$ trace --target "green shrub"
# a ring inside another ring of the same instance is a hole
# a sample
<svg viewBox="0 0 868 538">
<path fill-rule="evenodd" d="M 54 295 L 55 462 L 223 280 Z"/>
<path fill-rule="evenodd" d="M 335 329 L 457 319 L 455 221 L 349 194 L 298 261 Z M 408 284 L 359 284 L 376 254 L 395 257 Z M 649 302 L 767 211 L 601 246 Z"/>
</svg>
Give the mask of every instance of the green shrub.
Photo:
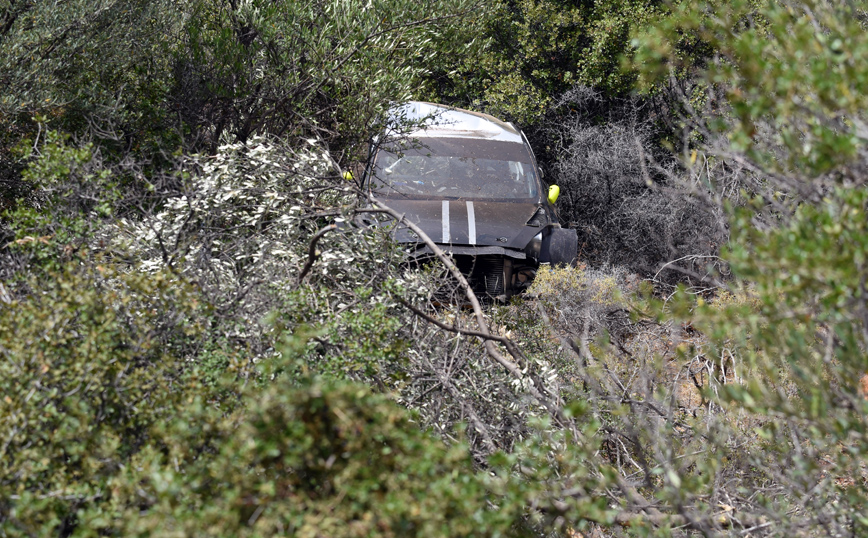
<svg viewBox="0 0 868 538">
<path fill-rule="evenodd" d="M 0 393 L 0 431 L 4 431 L 0 455 L 0 525 L 3 535 L 63 535 L 75 528 L 79 512 L 110 499 L 113 480 L 129 463 L 130 457 L 150 442 L 149 428 L 175 414 L 182 402 L 201 389 L 182 360 L 187 340 L 203 331 L 194 295 L 167 275 L 107 277 L 71 269 L 52 275 L 53 279 L 30 282 L 35 291 L 25 298 L 0 306 Z"/>
<path fill-rule="evenodd" d="M 763 179 L 741 208 L 727 207 L 732 238 L 721 255 L 733 270 L 729 293 L 710 303 L 686 297 L 668 304 L 684 323 L 706 335 L 708 345 L 696 351 L 708 371 L 728 369 L 738 383 L 723 376 L 707 390 L 710 405 L 726 410 L 728 424 L 740 422 L 751 427 L 730 439 L 751 435 L 730 449 L 729 461 L 742 461 L 741 476 L 755 478 L 741 487 L 753 493 L 733 505 L 743 523 L 751 513 L 771 536 L 864 535 L 868 522 L 864 516 L 868 436 L 865 393 L 868 305 L 865 283 L 865 253 L 868 242 L 865 177 L 868 149 L 863 131 L 866 89 L 866 72 L 857 68 L 868 52 L 864 8 L 822 0 L 791 2 L 749 0 L 703 5 L 700 17 L 692 6 L 676 10 L 640 42 L 645 74 L 667 74 L 680 63 L 672 44 L 687 32 L 699 37 L 718 50 L 718 59 L 701 73 L 708 92 L 709 109 L 697 110 L 688 119 L 691 127 L 703 135 L 703 149 Z M 707 187 L 718 200 L 729 197 L 733 187 L 707 172 Z"/>
<path fill-rule="evenodd" d="M 141 536 L 184 535 L 337 537 L 390 536 L 508 536 L 517 514 L 514 507 L 498 510 L 489 494 L 485 474 L 475 474 L 466 446 L 460 443 L 448 448 L 418 428 L 403 410 L 384 396 L 372 394 L 367 387 L 343 382 L 331 383 L 314 380 L 298 385 L 298 380 L 281 376 L 267 386 L 246 392 L 244 408 L 224 420 L 216 420 L 213 413 L 180 417 L 166 427 L 164 443 L 170 448 L 165 453 L 150 447 L 137 456 L 118 494 L 128 508 L 117 521 L 124 535 Z M 185 441 L 183 432 L 202 424 L 214 424 L 214 453 L 197 454 Z"/>
<path fill-rule="evenodd" d="M 614 2 L 581 2 L 561 0 L 500 0 L 488 4 L 461 28 L 455 31 L 467 45 L 459 55 L 431 63 L 431 89 L 438 99 L 476 108 L 527 125 L 538 124 L 553 101 L 575 86 L 594 88 L 610 98 L 622 97 L 635 90 L 641 70 L 626 62 L 638 52 L 631 37 L 653 29 L 672 9 L 690 9 L 694 4 L 687 2 L 664 2 L 657 0 L 626 0 Z M 711 49 L 687 35 L 675 44 L 685 63 L 700 62 L 711 55 Z M 648 89 L 662 91 L 668 84 L 657 81 Z"/>
<path fill-rule="evenodd" d="M 307 347 L 304 335 L 291 338 L 278 354 L 259 362 L 260 382 L 240 384 L 232 374 L 241 356 L 222 339 L 219 356 L 209 346 L 202 300 L 170 273 L 117 274 L 105 269 L 88 273 L 79 268 L 55 274 L 53 280 L 33 281 L 34 292 L 0 309 L 0 385 L 0 428 L 4 433 L 0 449 L 0 532 L 7 536 L 102 536 L 228 535 L 235 536 L 504 536 L 514 534 L 524 509 L 521 504 L 492 494 L 487 473 L 475 473 L 466 444 L 459 442 L 448 447 L 422 430 L 410 415 L 384 395 L 372 395 L 369 388 L 341 381 L 325 382 L 304 374 L 297 364 Z M 370 352 L 364 318 L 360 318 L 358 357 Z M 225 368 L 230 375 L 220 375 L 214 368 Z"/>
</svg>

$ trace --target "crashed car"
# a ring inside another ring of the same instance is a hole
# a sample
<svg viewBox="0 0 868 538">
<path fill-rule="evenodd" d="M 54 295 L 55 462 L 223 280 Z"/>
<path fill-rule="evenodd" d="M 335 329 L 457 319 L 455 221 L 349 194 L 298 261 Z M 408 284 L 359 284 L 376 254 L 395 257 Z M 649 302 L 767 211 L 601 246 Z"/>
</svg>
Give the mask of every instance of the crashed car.
<svg viewBox="0 0 868 538">
<path fill-rule="evenodd" d="M 524 134 L 514 125 L 484 114 L 424 102 L 411 102 L 396 109 L 395 114 L 414 126 L 410 133 L 375 140 L 362 186 L 380 201 L 403 214 L 443 249 L 447 251 L 478 293 L 489 298 L 505 299 L 530 286 L 541 264 L 574 264 L 577 252 L 577 232 L 560 226 L 554 204 L 559 192 L 557 185 L 545 190 L 535 158 Z M 409 260 L 422 263 L 434 254 L 411 229 L 398 226 L 394 232 L 396 241 L 404 245 Z"/>
</svg>

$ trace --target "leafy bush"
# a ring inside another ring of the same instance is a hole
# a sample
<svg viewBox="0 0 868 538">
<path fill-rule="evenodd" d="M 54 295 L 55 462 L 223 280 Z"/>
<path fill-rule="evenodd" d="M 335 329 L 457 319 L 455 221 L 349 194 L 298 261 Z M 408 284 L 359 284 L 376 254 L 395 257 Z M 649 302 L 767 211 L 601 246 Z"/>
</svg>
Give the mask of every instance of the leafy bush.
<svg viewBox="0 0 868 538">
<path fill-rule="evenodd" d="M 517 514 L 512 507 L 492 508 L 485 474 L 475 474 L 465 447 L 460 443 L 448 448 L 419 429 L 399 407 L 385 397 L 371 394 L 370 389 L 357 385 L 316 381 L 298 386 L 298 380 L 280 376 L 266 387 L 247 393 L 245 409 L 216 424 L 213 432 L 215 453 L 198 456 L 173 431 L 190 429 L 181 419 L 167 427 L 167 454 L 151 448 L 139 454 L 120 495 L 129 508 L 117 522 L 125 535 L 148 536 L 176 532 L 192 535 L 219 533 L 240 536 L 282 535 L 295 536 L 509 536 Z M 193 414 L 187 418 L 193 423 L 210 420 Z"/>
<path fill-rule="evenodd" d="M 459 59 L 458 65 L 451 64 L 432 73 L 438 77 L 440 98 L 462 102 L 475 108 L 481 108 L 498 117 L 504 117 L 526 124 L 537 124 L 553 99 L 574 85 L 592 87 L 611 95 L 624 95 L 632 89 L 636 73 L 621 69 L 622 56 L 631 54 L 630 33 L 649 24 L 661 10 L 660 2 L 643 0 L 617 3 L 581 3 L 552 0 L 499 1 L 477 15 L 467 39 L 472 46 Z"/>
<path fill-rule="evenodd" d="M 769 192 L 761 192 L 772 204 L 775 192 L 791 194 L 796 203 L 806 198 L 817 200 L 834 184 L 864 185 L 865 137 L 861 129 L 868 78 L 855 67 L 868 52 L 864 29 L 864 9 L 822 0 L 808 0 L 792 5 L 771 0 L 758 2 L 748 0 L 721 4 L 709 3 L 703 11 L 684 5 L 639 36 L 638 63 L 646 77 L 668 77 L 672 67 L 683 65 L 672 44 L 685 34 L 697 36 L 715 50 L 719 58 L 697 76 L 704 89 L 703 106 L 693 107 L 684 118 L 687 127 L 702 137 L 704 151 L 727 160 L 735 169 L 745 168 L 771 182 Z"/>
<path fill-rule="evenodd" d="M 559 320 L 569 320 L 573 323 L 580 318 L 597 327 L 602 327 L 605 319 L 618 311 L 622 311 L 628 306 L 624 298 L 624 293 L 629 286 L 635 288 L 637 279 L 634 275 L 629 278 L 621 268 L 607 269 L 593 269 L 582 264 L 576 267 L 541 267 L 529 291 L 534 296 L 546 307 L 551 314 L 555 314 Z"/>
<path fill-rule="evenodd" d="M 769 417 L 758 432 L 781 458 L 764 464 L 763 473 L 783 487 L 784 497 L 757 499 L 757 510 L 767 510 L 779 530 L 809 528 L 832 535 L 848 532 L 864 533 L 868 523 L 860 513 L 865 499 L 865 456 L 868 451 L 868 428 L 865 421 L 866 403 L 861 379 L 866 374 L 864 317 L 868 307 L 862 284 L 862 250 L 868 242 L 865 209 L 866 193 L 861 190 L 838 190 L 817 207 L 805 204 L 783 228 L 762 233 L 749 225 L 751 214 L 745 210 L 735 217 L 737 237 L 728 254 L 735 274 L 751 287 L 752 300 L 746 304 L 736 301 L 721 309 L 702 305 L 693 312 L 699 326 L 713 338 L 713 355 L 722 361 L 727 357 L 737 358 L 748 377 L 742 385 L 731 385 L 721 397 L 758 416 Z"/>
<path fill-rule="evenodd" d="M 321 139 L 338 155 L 346 149 L 353 158 L 359 158 L 367 148 L 356 144 L 368 142 L 371 126 L 378 121 L 391 102 L 409 100 L 427 71 L 426 61 L 443 53 L 440 48 L 451 48 L 448 24 L 462 20 L 470 6 L 465 0 L 447 0 L 424 4 L 403 0 L 382 0 L 342 2 L 323 0 L 308 2 L 248 0 L 227 6 L 213 1 L 195 1 L 184 24 L 185 46 L 180 50 L 174 72 L 176 83 L 169 100 L 209 153 L 226 142 L 246 142 L 252 135 L 270 133 L 290 140 L 298 147 L 307 138 Z"/>
<path fill-rule="evenodd" d="M 180 26 L 187 3 L 158 0 L 138 0 L 122 3 L 106 1 L 98 2 L 76 0 L 62 4 L 43 1 L 11 2 L 4 5 L 3 24 L 0 34 L 0 69 L 4 91 L 0 101 L 0 120 L 16 137 L 14 144 L 24 138 L 37 139 L 41 132 L 34 120 L 40 117 L 54 129 L 79 134 L 89 131 L 117 149 L 135 143 L 147 146 L 162 139 L 161 131 L 171 123 L 160 101 L 170 85 L 171 51 L 178 43 Z"/>
<path fill-rule="evenodd" d="M 150 428 L 175 415 L 179 407 L 195 394 L 207 395 L 183 360 L 194 340 L 205 328 L 195 294 L 176 280 L 159 273 L 149 277 L 105 274 L 70 270 L 34 284 L 39 291 L 0 309 L 2 389 L 4 396 L 0 404 L 0 423 L 4 432 L 0 473 L 3 503 L 0 507 L 0 527 L 6 535 L 69 535 L 78 525 L 79 511 L 109 501 L 114 481 L 125 469 L 133 455 L 151 442 Z"/>
<path fill-rule="evenodd" d="M 865 53 L 864 19 L 853 6 L 810 0 L 794 3 L 738 2 L 714 6 L 713 17 L 697 17 L 680 9 L 655 29 L 640 55 L 649 68 L 669 68 L 651 59 L 678 64 L 671 44 L 686 32 L 693 32 L 714 46 L 721 58 L 703 72 L 710 108 L 695 111 L 688 124 L 703 136 L 703 151 L 763 179 L 750 202 L 728 212 L 732 238 L 722 255 L 732 268 L 731 293 L 714 302 L 683 297 L 671 304 L 686 327 L 703 332 L 708 343 L 696 348 L 700 357 L 720 373 L 717 389 L 708 390 L 709 406 L 718 405 L 729 412 L 725 424 L 745 427 L 756 436 L 730 448 L 732 459 L 742 462 L 742 475 L 755 477 L 744 487 L 754 495 L 736 498 L 734 517 L 742 522 L 754 516 L 753 529 L 772 535 L 864 535 L 866 522 L 858 507 L 864 505 L 865 463 L 865 401 L 861 381 L 866 371 L 865 296 L 862 270 L 865 244 L 865 140 L 856 126 L 863 123 L 864 75 L 851 69 L 852 61 Z M 718 201 L 726 198 L 730 184 L 707 177 Z"/>
<path fill-rule="evenodd" d="M 277 335 L 272 322 L 291 330 L 307 325 L 334 335 L 318 337 L 326 345 L 360 344 L 359 355 L 373 350 L 363 329 L 370 326 L 357 304 L 377 303 L 383 297 L 370 295 L 396 274 L 397 254 L 386 233 L 375 228 L 359 229 L 348 223 L 355 194 L 335 173 L 328 153 L 312 144 L 297 153 L 283 143 L 255 136 L 246 144 L 223 145 L 215 156 L 185 158 L 179 165 L 182 181 L 175 188 L 158 194 L 166 200 L 158 210 L 137 218 L 123 218 L 100 230 L 99 238 L 125 270 L 138 272 L 171 271 L 196 284 L 214 308 L 213 329 L 229 340 L 246 345 L 253 361 L 273 353 Z M 380 330 L 385 313 L 365 312 L 382 320 L 374 324 Z M 320 228 L 322 235 L 310 246 Z M 344 223 L 340 229 L 330 220 Z"/>
<path fill-rule="evenodd" d="M 494 506 L 488 475 L 474 473 L 467 447 L 459 442 L 448 448 L 420 429 L 408 414 L 385 396 L 374 396 L 366 386 L 325 382 L 289 373 L 305 342 L 295 337 L 278 356 L 260 363 L 269 381 L 240 387 L 231 374 L 206 384 L 197 354 L 206 324 L 200 298 L 175 277 L 161 272 L 139 275 L 77 271 L 55 275 L 55 282 L 41 282 L 41 292 L 5 306 L 0 317 L 3 384 L 0 418 L 4 433 L 0 477 L 0 532 L 9 535 L 163 535 L 167 533 L 255 535 L 280 533 L 295 536 L 497 536 L 512 535 L 522 512 L 520 503 Z M 228 346 L 229 372 L 244 364 L 243 355 Z"/>
</svg>

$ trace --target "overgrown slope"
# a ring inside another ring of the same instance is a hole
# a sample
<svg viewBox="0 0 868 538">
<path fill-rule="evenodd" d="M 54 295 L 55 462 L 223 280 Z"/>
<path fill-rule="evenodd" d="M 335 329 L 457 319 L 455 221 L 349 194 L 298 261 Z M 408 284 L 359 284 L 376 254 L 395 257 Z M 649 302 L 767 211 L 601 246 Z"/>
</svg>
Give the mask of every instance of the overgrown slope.
<svg viewBox="0 0 868 538">
<path fill-rule="evenodd" d="M 860 536 L 866 532 L 866 347 L 868 343 L 866 153 L 866 11 L 829 2 L 594 3 L 506 2 L 481 11 L 463 2 L 163 2 L 8 2 L 0 5 L 0 204 L 3 236 L 0 258 L 0 533 L 11 536 L 181 535 L 400 536 Z M 342 172 L 363 166 L 365 147 L 391 102 L 432 96 L 521 120 L 549 175 L 562 186 L 561 215 L 582 233 L 584 257 L 578 267 L 542 269 L 528 295 L 484 310 L 433 300 L 434 292 L 457 284 L 441 264 L 407 271 L 387 229 L 358 225 L 366 201 Z"/>
</svg>

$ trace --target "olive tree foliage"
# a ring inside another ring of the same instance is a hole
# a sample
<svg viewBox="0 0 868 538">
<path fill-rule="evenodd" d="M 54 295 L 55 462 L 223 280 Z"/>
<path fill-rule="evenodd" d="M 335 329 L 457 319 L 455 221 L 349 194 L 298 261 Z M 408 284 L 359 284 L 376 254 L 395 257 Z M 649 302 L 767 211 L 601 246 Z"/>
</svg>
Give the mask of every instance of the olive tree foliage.
<svg viewBox="0 0 868 538">
<path fill-rule="evenodd" d="M 719 158 L 714 161 L 761 176 L 763 181 L 747 192 L 762 196 L 772 203 L 788 194 L 790 201 L 817 200 L 832 185 L 861 185 L 865 133 L 863 123 L 865 77 L 858 67 L 865 54 L 859 35 L 864 29 L 864 11 L 851 4 L 836 6 L 818 1 L 789 5 L 769 2 L 740 2 L 730 6 L 706 5 L 697 16 L 689 16 L 685 7 L 639 37 L 644 46 L 636 60 L 646 65 L 642 79 L 650 83 L 682 65 L 667 36 L 689 33 L 717 52 L 701 78 L 706 91 L 700 100 L 685 109 L 685 127 L 703 138 L 705 153 Z M 726 180 L 726 174 L 711 174 L 704 179 L 714 185 Z"/>
<path fill-rule="evenodd" d="M 640 83 L 652 93 L 660 114 L 659 120 L 665 120 L 677 103 L 671 96 L 673 86 L 690 86 L 692 72 L 707 61 L 714 50 L 692 34 L 686 32 L 670 44 L 683 63 L 673 81 L 642 78 L 642 71 L 628 61 L 638 52 L 633 36 L 655 27 L 671 10 L 689 10 L 693 4 L 689 2 L 664 2 L 656 0 L 631 0 L 612 2 L 592 2 L 572 0 L 503 0 L 486 4 L 467 21 L 467 26 L 452 36 L 465 44 L 456 61 L 432 64 L 427 88 L 438 100 L 485 111 L 526 126 L 538 125 L 551 118 L 546 113 L 559 96 L 575 86 L 589 87 L 614 100 L 630 95 Z"/>
<path fill-rule="evenodd" d="M 450 55 L 458 46 L 444 28 L 459 23 L 471 7 L 467 1 L 409 2 L 404 0 L 368 2 L 281 2 L 198 0 L 171 3 L 161 0 L 80 2 L 8 1 L 0 5 L 0 119 L 3 125 L 0 179 L 2 205 L 7 208 L 34 195 L 34 186 L 20 179 L 29 158 L 24 148 L 38 145 L 44 128 L 73 136 L 75 144 L 93 143 L 110 161 L 136 160 L 143 174 L 117 173 L 137 195 L 146 185 L 142 178 L 170 168 L 176 151 L 214 153 L 221 144 L 245 142 L 253 135 L 269 133 L 300 143 L 307 138 L 320 138 L 341 162 L 363 158 L 364 144 L 391 103 L 413 96 L 434 57 Z"/>
<path fill-rule="evenodd" d="M 342 148 L 359 149 L 353 145 L 370 137 L 367 129 L 382 116 L 389 103 L 410 100 L 434 59 L 448 55 L 454 47 L 446 33 L 467 15 L 473 4 L 464 0 L 412 2 L 404 0 L 287 2 L 253 1 L 201 2 L 193 9 L 185 26 L 185 50 L 175 67 L 175 89 L 172 101 L 178 113 L 212 151 L 223 142 L 245 142 L 252 134 L 266 132 L 287 138 L 318 137 L 328 142 L 340 161 Z"/>
<path fill-rule="evenodd" d="M 152 277 L 83 271 L 72 263 L 68 269 L 38 283 L 41 292 L 17 299 L 4 292 L 0 331 L 4 399 L 0 403 L 0 423 L 3 427 L 0 520 L 4 535 L 70 535 L 77 527 L 78 511 L 109 502 L 112 481 L 128 465 L 130 456 L 150 441 L 149 428 L 175 415 L 186 399 L 200 392 L 179 358 L 188 354 L 190 341 L 202 333 L 206 326 L 201 306 L 196 307 L 194 290 L 160 274 Z"/>
<path fill-rule="evenodd" d="M 24 130 L 31 126 L 32 116 L 42 114 L 72 130 L 83 129 L 89 121 L 96 122 L 95 128 L 103 127 L 101 120 L 123 124 L 129 130 L 148 128 L 146 123 L 159 118 L 145 115 L 164 91 L 171 65 L 170 49 L 177 41 L 188 3 L 145 0 L 131 2 L 105 1 L 89 2 L 77 1 L 58 3 L 51 2 L 8 0 L 3 3 L 0 30 L 0 79 L 4 88 L 0 103 L 4 125 L 7 129 Z"/>
<path fill-rule="evenodd" d="M 101 119 L 131 136 L 148 121 L 169 121 L 183 136 L 208 137 L 216 149 L 224 132 L 232 136 L 227 141 L 244 141 L 252 134 L 267 131 L 279 134 L 319 133 L 331 137 L 356 135 L 387 102 L 409 99 L 427 61 L 449 49 L 449 44 L 440 41 L 441 50 L 426 46 L 444 26 L 462 18 L 471 5 L 459 2 L 298 2 L 216 1 L 164 2 L 157 0 L 133 2 L 51 2 L 10 0 L 4 5 L 0 39 L 4 93 L 2 100 L 4 121 L 14 126 L 36 114 L 68 121 L 69 130 L 82 130 L 89 121 L 98 133 Z"/>
<path fill-rule="evenodd" d="M 527 398 L 530 381 L 538 379 L 552 395 L 559 392 L 553 364 L 543 356 L 528 357 L 525 374 L 517 376 L 492 365 L 476 338 L 461 334 L 475 325 L 456 305 L 444 332 L 432 303 L 435 290 L 451 289 L 455 284 L 434 268 L 406 268 L 401 251 L 389 235 L 394 224 L 360 203 L 352 183 L 339 178 L 330 155 L 315 143 L 294 152 L 286 144 L 263 138 L 253 138 L 245 145 L 225 145 L 212 157 L 186 159 L 181 165 L 184 187 L 168 196 L 160 211 L 141 219 L 119 219 L 101 229 L 93 238 L 120 264 L 135 272 L 171 272 L 196 285 L 213 309 L 213 328 L 223 334 L 218 341 L 243 345 L 252 354 L 241 375 L 248 375 L 253 363 L 275 354 L 275 340 L 282 330 L 312 334 L 305 356 L 307 368 L 330 377 L 366 382 L 384 391 L 393 391 L 400 401 L 419 413 L 419 421 L 449 438 L 461 421 L 472 420 L 468 436 L 478 461 L 497 449 L 509 449 L 515 441 L 528 435 L 527 421 L 542 412 L 542 402 Z M 215 357 L 214 369 L 226 363 Z"/>
<path fill-rule="evenodd" d="M 462 443 L 447 447 L 420 430 L 404 410 L 382 395 L 374 394 L 362 385 L 317 381 L 300 386 L 282 375 L 265 388 L 251 393 L 247 407 L 225 420 L 206 412 L 190 413 L 190 424 L 173 421 L 159 433 L 166 450 L 148 447 L 139 454 L 115 494 L 127 509 L 114 514 L 117 531 L 129 536 L 159 536 L 171 531 L 196 536 L 217 532 L 239 536 L 465 536 L 531 536 L 513 525 L 521 511 L 518 504 L 493 508 L 487 500 L 491 481 L 484 475 L 475 473 Z M 207 457 L 198 456 L 187 443 L 200 443 L 205 436 L 213 450 Z"/>
<path fill-rule="evenodd" d="M 25 148 L 39 146 L 45 135 L 45 128 L 102 140 L 102 145 L 113 154 L 140 145 L 148 147 L 164 137 L 166 127 L 173 123 L 164 114 L 160 101 L 170 85 L 165 74 L 171 72 L 170 48 L 177 43 L 184 3 L 143 0 L 132 2 L 53 2 L 8 0 L 0 4 L 0 114 L 2 124 L 0 144 L 0 205 L 5 210 L 20 202 L 33 203 L 38 195 L 38 187 L 20 177 L 30 158 Z"/>
<path fill-rule="evenodd" d="M 645 76 L 668 76 L 682 64 L 672 44 L 688 33 L 709 44 L 717 53 L 701 74 L 706 93 L 700 101 L 685 100 L 687 126 L 696 136 L 683 154 L 687 171 L 710 190 L 708 198 L 724 203 L 732 186 L 744 181 L 736 204 L 726 203 L 731 238 L 721 255 L 731 269 L 733 278 L 719 290 L 714 300 L 695 300 L 685 293 L 656 308 L 675 313 L 685 333 L 681 352 L 687 362 L 703 366 L 711 379 L 703 393 L 705 412 L 714 417 L 704 431 L 708 441 L 673 466 L 661 468 L 661 477 L 677 487 L 657 495 L 660 502 L 695 521 L 716 506 L 721 516 L 702 531 L 707 535 L 857 536 L 865 533 L 865 465 L 868 452 L 864 376 L 868 370 L 865 285 L 865 184 L 866 138 L 864 124 L 866 77 L 860 66 L 868 53 L 863 11 L 851 4 L 809 0 L 801 2 L 742 2 L 677 9 L 655 29 L 637 38 Z"/>
<path fill-rule="evenodd" d="M 435 71 L 436 89 L 443 98 L 455 100 L 525 124 L 535 123 L 545 111 L 553 98 L 576 84 L 592 87 L 614 95 L 630 92 L 636 73 L 620 70 L 622 55 L 631 53 L 630 40 L 631 32 L 644 25 L 665 8 L 657 1 L 597 2 L 510 0 L 493 3 L 473 20 L 477 35 L 484 37 L 466 52 L 457 64 Z"/>
</svg>

